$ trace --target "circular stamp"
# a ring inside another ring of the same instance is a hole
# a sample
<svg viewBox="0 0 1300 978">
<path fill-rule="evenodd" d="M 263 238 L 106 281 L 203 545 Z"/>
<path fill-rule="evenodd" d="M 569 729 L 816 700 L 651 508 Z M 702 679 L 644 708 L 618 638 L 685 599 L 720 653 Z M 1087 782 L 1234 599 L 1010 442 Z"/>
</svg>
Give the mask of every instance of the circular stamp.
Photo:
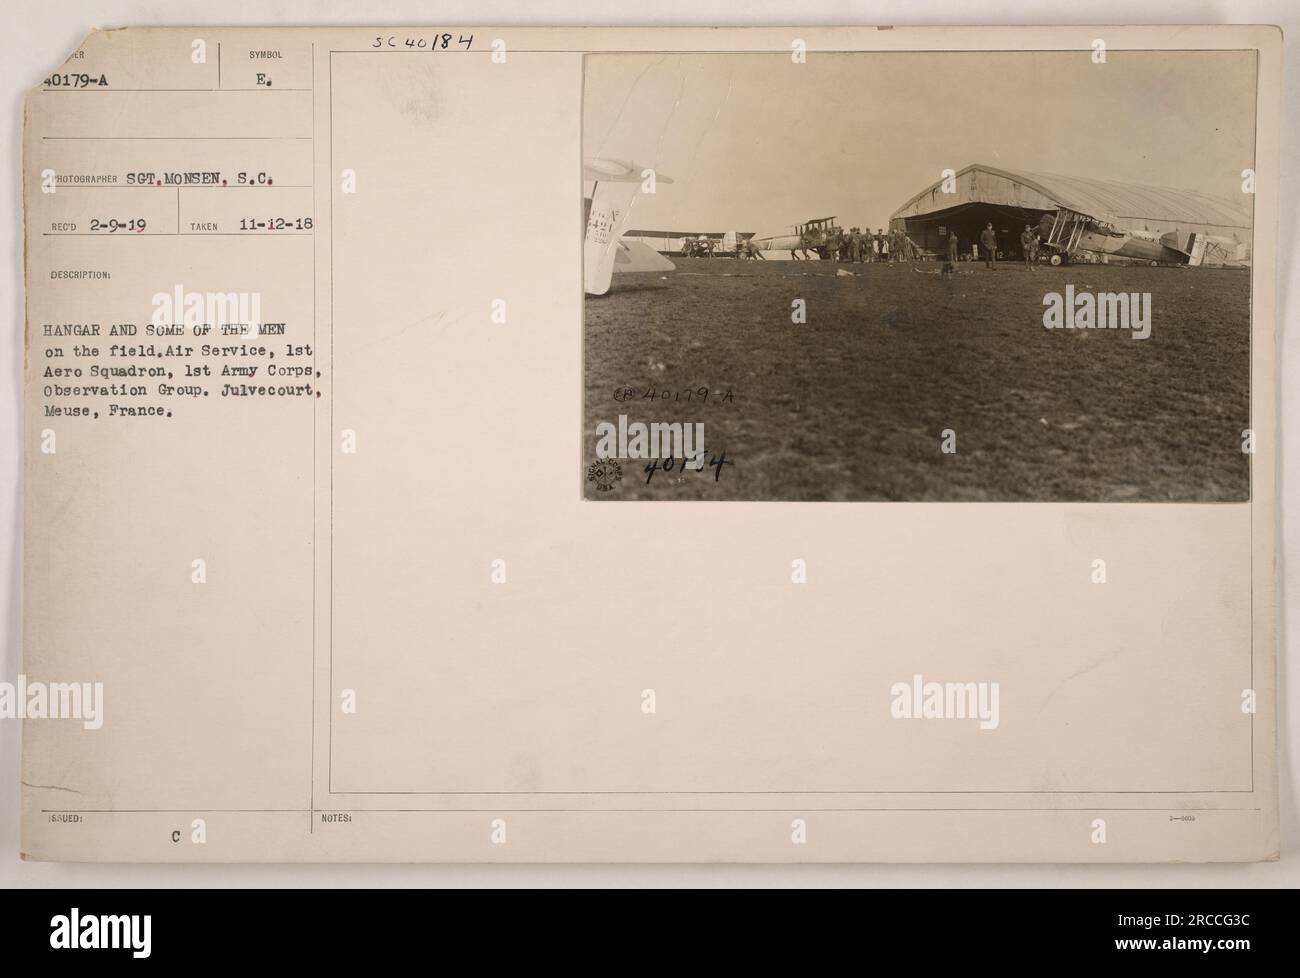
<svg viewBox="0 0 1300 978">
<path fill-rule="evenodd" d="M 600 492 L 607 492 L 613 489 L 616 483 L 621 482 L 622 474 L 621 466 L 616 459 L 600 459 L 589 465 L 587 472 L 587 480 L 595 485 L 596 490 Z"/>
</svg>

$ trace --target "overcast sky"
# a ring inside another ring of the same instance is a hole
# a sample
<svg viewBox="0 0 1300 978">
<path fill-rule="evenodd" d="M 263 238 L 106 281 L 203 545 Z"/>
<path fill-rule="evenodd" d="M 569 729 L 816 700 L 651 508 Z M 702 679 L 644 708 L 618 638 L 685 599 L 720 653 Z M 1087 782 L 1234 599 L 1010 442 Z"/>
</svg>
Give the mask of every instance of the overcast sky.
<svg viewBox="0 0 1300 978">
<path fill-rule="evenodd" d="M 1241 170 L 1253 165 L 1255 68 L 1253 52 L 1109 53 L 1106 65 L 1093 64 L 1089 52 L 1069 53 L 811 54 L 805 64 L 794 64 L 788 55 L 590 55 L 585 63 L 584 155 L 627 159 L 654 167 L 675 180 L 652 195 L 639 195 L 629 216 L 632 228 L 775 233 L 805 219 L 838 214 L 842 225 L 884 227 L 892 211 L 939 179 L 944 168 L 958 170 L 971 163 L 1191 189 L 1228 197 L 1241 193 Z"/>
</svg>

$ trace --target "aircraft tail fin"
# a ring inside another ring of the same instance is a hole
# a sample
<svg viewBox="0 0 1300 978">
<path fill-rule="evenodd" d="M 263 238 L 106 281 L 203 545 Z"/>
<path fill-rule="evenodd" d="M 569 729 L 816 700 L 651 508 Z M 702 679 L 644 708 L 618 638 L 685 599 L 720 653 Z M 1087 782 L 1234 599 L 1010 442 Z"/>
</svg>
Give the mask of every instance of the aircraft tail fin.
<svg viewBox="0 0 1300 978">
<path fill-rule="evenodd" d="M 584 243 L 584 288 L 586 293 L 593 295 L 605 295 L 609 290 L 616 256 L 617 230 L 617 215 L 609 199 L 600 197 L 591 200 Z"/>
</svg>

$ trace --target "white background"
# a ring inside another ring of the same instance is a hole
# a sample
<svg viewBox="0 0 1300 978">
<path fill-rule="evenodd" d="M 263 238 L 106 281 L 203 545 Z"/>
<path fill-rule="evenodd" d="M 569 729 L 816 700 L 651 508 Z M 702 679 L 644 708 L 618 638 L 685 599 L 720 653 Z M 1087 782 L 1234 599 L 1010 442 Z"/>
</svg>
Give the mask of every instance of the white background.
<svg viewBox="0 0 1300 978">
<path fill-rule="evenodd" d="M 1279 281 L 1281 455 L 1279 545 L 1279 662 L 1282 861 L 1274 864 L 1197 866 L 208 866 L 79 865 L 24 863 L 18 857 L 20 721 L 0 721 L 0 887 L 137 886 L 895 886 L 1300 886 L 1295 707 L 1300 680 L 1288 663 L 1298 641 L 1289 611 L 1300 606 L 1300 585 L 1286 576 L 1288 559 L 1300 544 L 1297 450 L 1300 446 L 1300 369 L 1291 322 L 1300 306 L 1296 202 L 1300 194 L 1300 90 L 1300 6 L 1289 0 L 1165 0 L 1136 7 L 1130 0 L 1027 0 L 867 2 L 673 0 L 651 4 L 478 0 L 474 2 L 278 2 L 213 4 L 208 0 L 70 2 L 66 0 L 8 0 L 0 41 L 0 197 L 4 213 L 0 249 L 0 417 L 0 680 L 14 681 L 21 669 L 21 419 L 23 299 L 21 161 L 22 105 L 25 93 L 78 46 L 90 29 L 129 26 L 271 26 L 444 24 L 558 26 L 771 26 L 1187 23 L 1265 23 L 1281 25 L 1287 34 L 1282 151 Z"/>
</svg>

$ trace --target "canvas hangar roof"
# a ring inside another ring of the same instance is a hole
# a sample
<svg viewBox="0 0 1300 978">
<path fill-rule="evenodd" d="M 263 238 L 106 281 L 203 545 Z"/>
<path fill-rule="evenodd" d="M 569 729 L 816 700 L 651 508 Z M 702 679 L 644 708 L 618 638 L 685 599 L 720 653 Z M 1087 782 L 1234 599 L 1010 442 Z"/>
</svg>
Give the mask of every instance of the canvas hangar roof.
<svg viewBox="0 0 1300 978">
<path fill-rule="evenodd" d="M 942 179 L 910 199 L 892 215 L 892 219 L 918 218 L 970 204 L 983 203 L 1032 210 L 1055 210 L 1063 207 L 1124 228 L 1164 232 L 1172 229 L 1197 230 L 1248 240 L 1251 223 L 1251 195 L 1242 193 L 1240 201 L 1189 190 L 1127 183 L 1118 181 L 1024 171 L 1013 171 L 974 163 L 956 173 L 954 192 L 944 193 Z"/>
</svg>

